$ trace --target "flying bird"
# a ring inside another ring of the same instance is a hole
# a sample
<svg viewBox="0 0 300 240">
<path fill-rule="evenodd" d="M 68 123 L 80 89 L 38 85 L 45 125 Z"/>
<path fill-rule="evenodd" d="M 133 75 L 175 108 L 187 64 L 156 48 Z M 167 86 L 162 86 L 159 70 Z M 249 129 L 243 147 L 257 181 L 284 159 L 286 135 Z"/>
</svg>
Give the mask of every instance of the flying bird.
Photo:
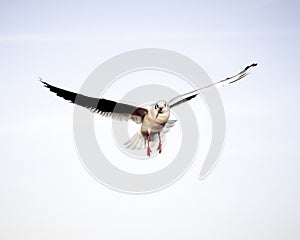
<svg viewBox="0 0 300 240">
<path fill-rule="evenodd" d="M 170 130 L 170 128 L 174 126 L 176 120 L 169 120 L 171 109 L 194 98 L 203 91 L 207 90 L 214 87 L 219 88 L 233 83 L 243 78 L 251 72 L 257 65 L 257 63 L 253 63 L 239 73 L 218 82 L 196 90 L 175 97 L 169 101 L 161 100 L 147 107 L 139 107 L 124 103 L 119 103 L 108 99 L 91 97 L 65 90 L 51 85 L 41 79 L 40 80 L 44 85 L 47 88 L 58 96 L 77 105 L 90 109 L 92 112 L 101 114 L 103 116 L 109 117 L 120 120 L 132 120 L 136 123 L 141 125 L 140 131 L 133 136 L 130 140 L 125 143 L 128 148 L 135 149 L 140 149 L 147 148 L 147 154 L 150 158 L 151 151 L 150 142 L 156 141 L 158 137 L 158 145 L 157 149 L 161 154 L 162 150 L 162 141 L 161 136 Z"/>
</svg>

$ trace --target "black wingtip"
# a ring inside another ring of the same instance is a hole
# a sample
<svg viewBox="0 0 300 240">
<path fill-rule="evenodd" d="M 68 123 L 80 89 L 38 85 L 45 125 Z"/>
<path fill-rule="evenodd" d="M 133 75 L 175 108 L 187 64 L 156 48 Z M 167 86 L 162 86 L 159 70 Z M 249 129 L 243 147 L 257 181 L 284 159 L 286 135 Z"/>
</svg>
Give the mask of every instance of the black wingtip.
<svg viewBox="0 0 300 240">
<path fill-rule="evenodd" d="M 248 68 L 254 67 L 258 65 L 257 63 L 252 63 L 252 64 L 246 67 L 245 70 L 250 69 Z"/>
<path fill-rule="evenodd" d="M 46 87 L 50 86 L 49 85 L 47 82 L 43 81 L 44 80 L 40 77 L 39 76 L 39 81 Z"/>
<path fill-rule="evenodd" d="M 41 77 L 39 77 L 39 81 L 44 84 L 45 84 L 45 83 Z"/>
</svg>

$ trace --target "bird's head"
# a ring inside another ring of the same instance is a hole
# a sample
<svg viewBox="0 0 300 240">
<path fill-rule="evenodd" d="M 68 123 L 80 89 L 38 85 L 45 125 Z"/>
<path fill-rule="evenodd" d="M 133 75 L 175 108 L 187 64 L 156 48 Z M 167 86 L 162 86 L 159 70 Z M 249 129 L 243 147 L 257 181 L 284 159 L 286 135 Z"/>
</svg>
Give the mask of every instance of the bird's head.
<svg viewBox="0 0 300 240">
<path fill-rule="evenodd" d="M 154 106 L 155 111 L 157 112 L 156 117 L 157 118 L 159 114 L 163 114 L 169 112 L 169 107 L 166 101 L 164 100 L 159 100 Z"/>
</svg>

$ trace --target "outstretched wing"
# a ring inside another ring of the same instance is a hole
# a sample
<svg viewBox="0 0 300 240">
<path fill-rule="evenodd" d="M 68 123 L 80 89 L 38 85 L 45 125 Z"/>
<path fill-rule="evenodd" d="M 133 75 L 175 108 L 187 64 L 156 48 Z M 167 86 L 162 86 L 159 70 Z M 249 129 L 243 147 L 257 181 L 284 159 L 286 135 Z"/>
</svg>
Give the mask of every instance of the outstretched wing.
<svg viewBox="0 0 300 240">
<path fill-rule="evenodd" d="M 127 120 L 131 119 L 137 123 L 141 123 L 144 116 L 148 113 L 147 109 L 130 105 L 109 100 L 102 98 L 96 98 L 90 97 L 65 90 L 51 85 L 45 82 L 40 79 L 40 80 L 44 85 L 46 87 L 52 92 L 56 93 L 56 95 L 65 99 L 75 104 L 89 109 L 93 112 L 98 113 L 104 116 L 110 117 L 121 120 Z"/>
<path fill-rule="evenodd" d="M 244 70 L 237 74 L 231 77 L 225 79 L 213 84 L 207 86 L 200 89 L 195 90 L 190 92 L 176 97 L 172 99 L 168 102 L 169 107 L 171 108 L 181 104 L 196 97 L 199 93 L 210 88 L 215 87 L 219 88 L 235 82 L 243 78 L 251 72 L 257 64 L 258 63 L 253 63 L 245 68 Z"/>
</svg>

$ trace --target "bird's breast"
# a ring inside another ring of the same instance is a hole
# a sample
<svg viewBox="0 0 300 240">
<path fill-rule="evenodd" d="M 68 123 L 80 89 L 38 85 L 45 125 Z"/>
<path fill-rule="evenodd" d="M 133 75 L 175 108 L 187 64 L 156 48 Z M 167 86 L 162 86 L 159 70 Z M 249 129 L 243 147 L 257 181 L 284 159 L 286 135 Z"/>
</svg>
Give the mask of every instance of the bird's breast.
<svg viewBox="0 0 300 240">
<path fill-rule="evenodd" d="M 159 114 L 157 118 L 150 114 L 149 114 L 145 116 L 142 123 L 141 130 L 143 133 L 152 132 L 160 132 L 163 128 L 168 120 L 169 116 L 169 113 L 168 115 L 164 114 Z"/>
</svg>

